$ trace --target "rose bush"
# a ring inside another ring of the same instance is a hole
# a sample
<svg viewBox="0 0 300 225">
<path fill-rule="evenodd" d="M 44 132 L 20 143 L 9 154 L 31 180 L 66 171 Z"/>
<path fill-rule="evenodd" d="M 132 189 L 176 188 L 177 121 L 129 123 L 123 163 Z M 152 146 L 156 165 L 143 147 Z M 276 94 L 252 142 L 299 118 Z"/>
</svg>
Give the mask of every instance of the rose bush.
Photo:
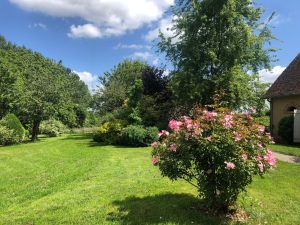
<svg viewBox="0 0 300 225">
<path fill-rule="evenodd" d="M 171 120 L 169 123 L 169 131 L 164 130 L 159 133 L 160 141 L 152 143 L 153 150 L 152 155 L 152 163 L 159 168 L 163 176 L 167 176 L 172 180 L 183 179 L 197 187 L 200 195 L 206 202 L 208 207 L 217 210 L 228 210 L 229 206 L 235 205 L 239 193 L 245 190 L 246 186 L 252 182 L 253 175 L 259 175 L 261 176 L 276 165 L 276 161 L 271 150 L 266 147 L 272 140 L 270 134 L 266 132 L 264 126 L 256 123 L 249 112 L 239 114 L 223 108 L 218 108 L 214 110 L 210 111 L 206 108 L 197 108 L 191 113 L 191 117 L 184 116 L 177 120 Z"/>
</svg>

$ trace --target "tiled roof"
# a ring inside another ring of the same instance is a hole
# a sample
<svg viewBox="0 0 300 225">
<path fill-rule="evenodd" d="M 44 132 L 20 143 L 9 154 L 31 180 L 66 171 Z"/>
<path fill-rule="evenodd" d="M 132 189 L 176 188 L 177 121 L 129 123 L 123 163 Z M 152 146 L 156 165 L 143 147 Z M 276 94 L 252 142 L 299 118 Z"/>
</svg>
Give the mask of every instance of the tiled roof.
<svg viewBox="0 0 300 225">
<path fill-rule="evenodd" d="M 285 96 L 300 95 L 300 52 L 296 57 L 283 72 L 272 85 L 263 97 L 267 98 L 281 97 Z"/>
</svg>

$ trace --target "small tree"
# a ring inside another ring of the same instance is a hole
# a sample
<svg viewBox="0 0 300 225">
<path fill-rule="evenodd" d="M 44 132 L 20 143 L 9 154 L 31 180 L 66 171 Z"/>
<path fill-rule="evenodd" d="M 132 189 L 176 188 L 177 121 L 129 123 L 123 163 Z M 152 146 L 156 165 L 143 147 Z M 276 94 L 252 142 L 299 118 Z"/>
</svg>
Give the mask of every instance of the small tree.
<svg viewBox="0 0 300 225">
<path fill-rule="evenodd" d="M 227 211 L 230 206 L 235 205 L 238 196 L 240 192 L 245 191 L 246 186 L 252 182 L 252 177 L 257 174 L 261 176 L 267 171 L 275 166 L 276 163 L 271 150 L 266 147 L 272 140 L 269 133 L 265 133 L 265 126 L 256 123 L 249 113 L 238 114 L 224 108 L 216 108 L 210 112 L 207 108 L 196 108 L 193 112 L 191 117 L 184 116 L 177 120 L 171 120 L 169 123 L 170 132 L 166 131 L 159 132 L 160 141 L 152 143 L 153 148 L 153 154 L 152 163 L 159 167 L 163 176 L 167 176 L 172 180 L 183 179 L 194 185 L 207 203 L 210 208 L 217 210 L 223 210 Z"/>
</svg>

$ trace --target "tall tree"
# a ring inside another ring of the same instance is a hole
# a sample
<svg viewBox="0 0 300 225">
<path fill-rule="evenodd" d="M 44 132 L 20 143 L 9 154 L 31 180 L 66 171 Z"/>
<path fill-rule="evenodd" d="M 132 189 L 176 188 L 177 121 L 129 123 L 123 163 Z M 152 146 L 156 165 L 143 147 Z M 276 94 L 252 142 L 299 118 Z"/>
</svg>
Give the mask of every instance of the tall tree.
<svg viewBox="0 0 300 225">
<path fill-rule="evenodd" d="M 172 85 L 178 101 L 182 104 L 192 105 L 195 103 L 199 103 L 203 105 L 212 103 L 212 97 L 216 91 L 222 90 L 226 94 L 223 100 L 229 102 L 229 106 L 234 109 L 247 105 L 253 97 L 253 85 L 257 84 L 258 80 L 257 72 L 262 68 L 270 68 L 270 63 L 273 58 L 269 55 L 276 50 L 269 48 L 265 48 L 266 44 L 274 38 L 271 33 L 267 23 L 261 23 L 261 17 L 263 12 L 262 8 L 256 8 L 252 0 L 179 0 L 177 5 L 173 7 L 174 25 L 172 29 L 174 33 L 174 37 L 165 37 L 161 33 L 161 40 L 158 45 L 161 52 L 165 52 L 167 57 L 174 65 L 175 70 L 173 73 Z"/>
<path fill-rule="evenodd" d="M 99 77 L 100 82 L 100 86 L 98 92 L 94 95 L 95 101 L 94 99 L 95 104 L 94 108 L 98 111 L 102 113 L 111 112 L 116 109 L 121 107 L 124 103 L 124 102 L 128 97 L 129 92 L 131 88 L 134 84 L 137 79 L 141 79 L 141 75 L 146 67 L 146 64 L 140 61 L 135 61 L 125 60 L 119 64 L 110 72 L 106 72 L 103 77 Z"/>
</svg>

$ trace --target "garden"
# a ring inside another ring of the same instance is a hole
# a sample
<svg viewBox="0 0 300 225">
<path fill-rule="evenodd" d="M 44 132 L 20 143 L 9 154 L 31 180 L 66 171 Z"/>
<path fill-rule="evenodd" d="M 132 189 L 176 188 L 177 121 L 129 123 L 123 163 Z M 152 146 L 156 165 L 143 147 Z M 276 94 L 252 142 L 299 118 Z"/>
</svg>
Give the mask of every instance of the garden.
<svg viewBox="0 0 300 225">
<path fill-rule="evenodd" d="M 180 1 L 172 8 L 174 37 L 167 37 L 161 34 L 155 48 L 172 65 L 172 69 L 150 65 L 145 61 L 125 59 L 99 77 L 99 86 L 92 93 L 75 72 L 63 65 L 61 61 L 57 62 L 27 48 L 13 44 L 0 35 L 0 224 L 200 224 L 204 225 L 223 224 L 298 224 L 300 220 L 299 164 L 277 161 L 273 151 L 300 157 L 300 147 L 292 143 L 293 129 L 293 118 L 284 118 L 279 125 L 279 139 L 274 141 L 270 132 L 270 109 L 263 96 L 270 84 L 261 81 L 257 72 L 263 68 L 271 68 L 275 50 L 269 44 L 276 38 L 272 35 L 270 23 L 273 16 L 264 21 L 263 9 L 254 5 L 249 1 L 229 1 Z"/>
</svg>

